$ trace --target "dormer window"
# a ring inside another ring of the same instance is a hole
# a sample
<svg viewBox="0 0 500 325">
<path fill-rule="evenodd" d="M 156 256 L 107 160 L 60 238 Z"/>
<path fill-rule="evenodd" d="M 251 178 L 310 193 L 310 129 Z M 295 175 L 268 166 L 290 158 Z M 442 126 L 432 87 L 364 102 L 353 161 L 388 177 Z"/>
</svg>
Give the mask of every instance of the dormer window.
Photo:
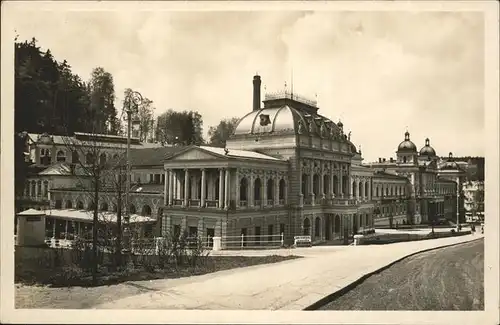
<svg viewBox="0 0 500 325">
<path fill-rule="evenodd" d="M 40 163 L 43 165 L 50 165 L 51 163 L 51 153 L 50 149 L 49 149 L 44 148 L 40 149 Z"/>
<path fill-rule="evenodd" d="M 57 162 L 65 162 L 66 160 L 66 156 L 64 151 L 61 150 L 57 152 L 56 157 Z"/>
</svg>

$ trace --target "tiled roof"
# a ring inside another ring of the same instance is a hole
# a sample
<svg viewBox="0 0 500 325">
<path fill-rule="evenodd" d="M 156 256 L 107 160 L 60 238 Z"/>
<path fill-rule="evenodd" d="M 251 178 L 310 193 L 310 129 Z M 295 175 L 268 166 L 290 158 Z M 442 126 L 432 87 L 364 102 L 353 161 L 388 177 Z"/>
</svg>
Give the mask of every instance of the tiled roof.
<svg viewBox="0 0 500 325">
<path fill-rule="evenodd" d="M 92 145 L 96 145 L 100 147 L 117 148 L 126 148 L 126 137 L 107 135 L 95 135 L 97 140 L 98 141 L 91 141 Z M 78 145 L 85 145 L 90 143 L 89 141 L 79 140 L 84 139 L 90 134 L 82 133 L 75 133 L 75 136 L 71 136 L 49 135 L 52 139 L 54 144 L 57 145 L 73 146 Z M 161 144 L 155 143 L 143 143 L 139 142 L 137 138 L 132 138 L 131 148 L 146 148 L 161 147 Z M 33 133 L 27 133 L 32 142 L 36 143 L 38 139 L 41 134 Z M 122 140 L 124 143 L 117 143 L 117 140 Z M 110 141 L 105 141 L 107 137 Z"/>
<path fill-rule="evenodd" d="M 59 162 L 50 166 L 37 174 L 41 175 L 62 176 L 82 176 L 88 173 L 80 166 L 76 164 L 74 174 L 72 173 L 71 168 L 69 164 L 64 162 Z"/>
<path fill-rule="evenodd" d="M 131 149 L 130 156 L 131 154 L 131 162 L 132 166 L 152 166 L 163 165 L 166 158 L 184 149 L 185 147 L 170 146 L 170 147 L 149 148 L 135 149 Z"/>
<path fill-rule="evenodd" d="M 252 151 L 243 150 L 229 149 L 228 150 L 227 156 L 225 152 L 225 148 L 205 146 L 200 146 L 201 149 L 220 155 L 236 158 L 262 159 L 267 160 L 280 161 L 284 160 L 277 158 L 259 153 Z"/>
</svg>

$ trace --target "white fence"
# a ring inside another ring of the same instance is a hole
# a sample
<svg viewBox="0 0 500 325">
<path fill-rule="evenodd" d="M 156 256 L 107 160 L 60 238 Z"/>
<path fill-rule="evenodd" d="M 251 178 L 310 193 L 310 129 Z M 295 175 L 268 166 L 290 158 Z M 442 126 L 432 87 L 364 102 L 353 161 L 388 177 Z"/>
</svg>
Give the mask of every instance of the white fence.
<svg viewBox="0 0 500 325">
<path fill-rule="evenodd" d="M 277 235 L 246 235 L 242 234 L 238 236 L 226 236 L 221 239 L 222 249 L 266 249 L 279 248 L 284 246 L 284 234 L 282 233 Z"/>
</svg>

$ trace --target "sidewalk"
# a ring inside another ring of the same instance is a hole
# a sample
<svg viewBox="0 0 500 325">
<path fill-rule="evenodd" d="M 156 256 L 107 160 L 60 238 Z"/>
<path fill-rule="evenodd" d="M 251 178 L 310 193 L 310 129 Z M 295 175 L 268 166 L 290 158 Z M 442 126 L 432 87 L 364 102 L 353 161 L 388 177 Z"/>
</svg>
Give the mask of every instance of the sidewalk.
<svg viewBox="0 0 500 325">
<path fill-rule="evenodd" d="M 191 309 L 214 310 L 302 310 L 323 298 L 343 288 L 367 274 L 375 271 L 410 254 L 425 250 L 469 241 L 483 237 L 478 234 L 457 237 L 382 245 L 365 246 L 317 247 L 310 248 L 304 258 L 273 264 L 231 270 L 176 280 L 158 280 L 154 282 L 133 283 L 150 289 L 150 292 L 118 300 L 94 307 L 100 309 Z M 293 255 L 299 255 L 302 250 L 292 250 Z"/>
</svg>

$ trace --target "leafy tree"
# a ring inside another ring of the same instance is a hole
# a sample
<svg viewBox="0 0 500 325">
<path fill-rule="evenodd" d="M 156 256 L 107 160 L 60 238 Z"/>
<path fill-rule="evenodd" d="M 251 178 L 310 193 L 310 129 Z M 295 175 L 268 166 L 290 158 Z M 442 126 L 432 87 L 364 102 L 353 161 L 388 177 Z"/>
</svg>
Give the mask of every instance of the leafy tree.
<svg viewBox="0 0 500 325">
<path fill-rule="evenodd" d="M 164 144 L 185 145 L 189 145 L 193 144 L 198 145 L 205 143 L 202 136 L 202 130 L 203 122 L 202 117 L 198 112 L 188 111 L 184 111 L 180 112 L 171 109 L 160 115 L 157 120 L 157 139 Z"/>
<path fill-rule="evenodd" d="M 208 132 L 209 144 L 214 146 L 221 147 L 225 147 L 227 139 L 233 134 L 239 120 L 236 116 L 232 118 L 226 119 L 221 120 L 219 124 L 215 128 L 214 126 L 210 127 Z"/>
<path fill-rule="evenodd" d="M 113 79 L 112 75 L 101 67 L 97 67 L 92 71 L 90 80 L 88 85 L 91 101 L 90 105 L 92 110 L 94 110 L 96 114 L 103 115 L 99 120 L 101 124 L 96 126 L 96 132 L 103 134 L 107 133 L 117 135 L 120 128 L 120 122 L 117 116 L 117 112 L 114 105 L 115 95 Z"/>
</svg>

